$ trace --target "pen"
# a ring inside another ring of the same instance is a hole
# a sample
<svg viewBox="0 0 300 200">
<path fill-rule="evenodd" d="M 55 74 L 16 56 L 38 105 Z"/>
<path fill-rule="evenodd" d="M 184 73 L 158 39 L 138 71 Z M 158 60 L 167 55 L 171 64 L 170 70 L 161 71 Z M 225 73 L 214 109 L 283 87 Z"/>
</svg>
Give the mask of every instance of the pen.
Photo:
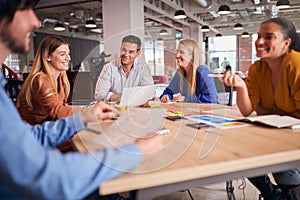
<svg viewBox="0 0 300 200">
<path fill-rule="evenodd" d="M 223 74 L 208 74 L 208 77 L 219 78 L 223 77 Z"/>
<path fill-rule="evenodd" d="M 160 135 L 164 135 L 170 133 L 170 130 L 168 129 L 160 129 L 162 130 L 158 130 L 156 133 Z"/>
<path fill-rule="evenodd" d="M 93 105 L 97 103 L 99 101 L 93 101 L 88 105 Z"/>
<path fill-rule="evenodd" d="M 223 74 L 209 74 L 206 76 L 210 77 L 217 78 L 221 78 L 225 75 Z M 245 78 L 245 75 L 242 73 L 237 72 L 236 74 L 243 79 Z"/>
</svg>

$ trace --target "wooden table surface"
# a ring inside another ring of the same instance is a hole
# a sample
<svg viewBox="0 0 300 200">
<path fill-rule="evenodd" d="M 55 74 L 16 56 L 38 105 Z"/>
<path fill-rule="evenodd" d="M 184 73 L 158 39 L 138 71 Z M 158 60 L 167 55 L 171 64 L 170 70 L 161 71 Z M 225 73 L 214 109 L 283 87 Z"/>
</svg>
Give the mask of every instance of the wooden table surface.
<svg viewBox="0 0 300 200">
<path fill-rule="evenodd" d="M 164 141 L 165 147 L 162 151 L 153 153 L 145 156 L 141 164 L 133 170 L 118 177 L 107 181 L 99 186 L 99 193 L 103 195 L 127 191 L 145 191 L 136 197 L 138 199 L 151 199 L 153 196 L 181 189 L 209 184 L 216 182 L 229 180 L 240 177 L 260 175 L 269 172 L 280 171 L 293 168 L 300 165 L 300 130 L 283 129 L 279 129 L 253 125 L 239 128 L 223 129 L 216 129 L 198 130 L 185 125 L 192 122 L 188 120 L 176 121 L 165 120 L 164 127 L 170 129 L 170 134 L 164 135 Z M 180 104 L 165 104 L 162 106 L 169 111 L 171 110 L 180 111 L 186 114 L 199 114 L 205 111 L 219 109 L 232 109 L 234 108 L 213 104 L 205 104 L 182 103 Z M 73 143 L 80 152 L 97 149 L 99 146 L 91 140 L 98 135 L 89 131 L 83 131 L 73 138 Z M 112 122 L 103 122 L 100 127 L 104 129 Z"/>
</svg>

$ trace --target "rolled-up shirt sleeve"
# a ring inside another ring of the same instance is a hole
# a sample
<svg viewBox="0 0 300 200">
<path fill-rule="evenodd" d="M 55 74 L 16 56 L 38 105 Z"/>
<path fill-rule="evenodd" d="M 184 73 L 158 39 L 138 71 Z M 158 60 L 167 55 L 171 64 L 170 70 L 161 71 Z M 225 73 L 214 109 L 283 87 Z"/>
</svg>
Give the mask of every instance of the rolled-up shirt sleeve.
<svg viewBox="0 0 300 200">
<path fill-rule="evenodd" d="M 179 93 L 180 91 L 180 76 L 177 70 L 176 72 L 169 84 L 167 88 L 165 89 L 160 97 L 161 98 L 163 97 L 161 96 L 168 95 L 169 99 L 173 99 L 173 95 Z"/>
<path fill-rule="evenodd" d="M 141 78 L 141 82 L 140 85 L 143 86 L 149 85 L 153 85 L 154 83 L 153 77 L 152 77 L 150 68 L 149 67 L 146 63 L 142 64 L 145 65 L 141 68 L 143 69 L 141 76 L 140 74 Z"/>
<path fill-rule="evenodd" d="M 54 122 L 53 121 L 49 121 L 45 122 L 41 125 L 37 125 L 33 126 L 27 125 L 31 130 L 31 134 L 40 142 L 40 144 L 46 147 L 55 147 L 62 142 L 71 139 L 74 134 L 86 128 L 86 124 L 85 126 L 80 119 L 80 113 L 78 113 L 74 115 L 69 117 L 60 119 Z"/>
<path fill-rule="evenodd" d="M 95 100 L 105 100 L 107 101 L 113 93 L 111 92 L 110 91 L 110 90 L 112 86 L 112 73 L 114 73 L 110 70 L 113 69 L 108 65 L 104 65 L 104 66 L 101 72 L 97 81 L 95 90 L 95 94 L 94 96 Z"/>
</svg>

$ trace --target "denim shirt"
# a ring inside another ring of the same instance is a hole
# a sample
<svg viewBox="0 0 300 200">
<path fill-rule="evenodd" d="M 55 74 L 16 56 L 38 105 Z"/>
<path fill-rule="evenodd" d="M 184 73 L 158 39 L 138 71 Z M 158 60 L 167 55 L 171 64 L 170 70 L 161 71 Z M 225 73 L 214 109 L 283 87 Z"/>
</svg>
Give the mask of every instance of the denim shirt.
<svg viewBox="0 0 300 200">
<path fill-rule="evenodd" d="M 81 199 L 85 197 L 96 190 L 102 182 L 117 176 L 123 173 L 139 164 L 141 160 L 141 150 L 134 144 L 130 144 L 118 149 L 106 149 L 84 154 L 76 153 L 70 153 L 62 154 L 58 150 L 50 148 L 62 142 L 71 138 L 78 131 L 80 131 L 87 127 L 80 121 L 80 114 L 58 120 L 55 122 L 46 122 L 41 125 L 31 126 L 22 121 L 14 105 L 4 89 L 6 81 L 2 74 L 0 74 L 0 173 L 0 199 L 22 199 L 26 198 L 35 199 Z"/>
</svg>

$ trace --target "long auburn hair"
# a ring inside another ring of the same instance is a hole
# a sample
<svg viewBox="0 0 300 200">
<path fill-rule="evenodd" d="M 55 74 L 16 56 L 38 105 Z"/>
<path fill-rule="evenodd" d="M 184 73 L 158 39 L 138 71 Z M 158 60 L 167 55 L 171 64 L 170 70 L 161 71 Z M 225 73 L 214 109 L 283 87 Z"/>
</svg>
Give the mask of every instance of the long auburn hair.
<svg viewBox="0 0 300 200">
<path fill-rule="evenodd" d="M 20 97 L 24 98 L 30 109 L 34 108 L 33 107 L 32 102 L 32 96 L 31 89 L 32 91 L 33 82 L 36 77 L 40 75 L 46 75 L 51 82 L 52 88 L 48 88 L 47 92 L 49 96 L 53 94 L 58 93 L 56 85 L 56 81 L 52 75 L 52 68 L 51 64 L 47 60 L 48 56 L 52 54 L 57 48 L 64 44 L 70 45 L 63 38 L 56 36 L 48 36 L 42 40 L 39 47 L 34 59 L 33 65 L 29 74 L 25 81 L 19 94 Z M 66 95 L 64 99 L 65 104 L 67 102 L 70 91 L 70 84 L 65 70 L 60 74 L 64 87 L 60 89 L 64 89 Z M 17 106 L 20 106 L 20 100 L 18 97 Z M 42 79 L 39 79 L 40 83 L 41 84 Z"/>
<path fill-rule="evenodd" d="M 191 39 L 183 39 L 178 43 L 180 44 L 187 48 L 187 50 L 191 53 L 192 57 L 191 63 L 192 67 L 191 67 L 189 72 L 186 72 L 184 68 L 180 67 L 178 67 L 178 71 L 181 76 L 180 80 L 180 84 L 181 90 L 183 87 L 183 79 L 186 73 L 190 77 L 186 77 L 189 82 L 188 92 L 190 95 L 195 93 L 196 87 L 196 77 L 197 69 L 200 65 L 202 61 L 201 58 L 201 53 L 200 48 L 198 44 L 195 40 Z"/>
</svg>

